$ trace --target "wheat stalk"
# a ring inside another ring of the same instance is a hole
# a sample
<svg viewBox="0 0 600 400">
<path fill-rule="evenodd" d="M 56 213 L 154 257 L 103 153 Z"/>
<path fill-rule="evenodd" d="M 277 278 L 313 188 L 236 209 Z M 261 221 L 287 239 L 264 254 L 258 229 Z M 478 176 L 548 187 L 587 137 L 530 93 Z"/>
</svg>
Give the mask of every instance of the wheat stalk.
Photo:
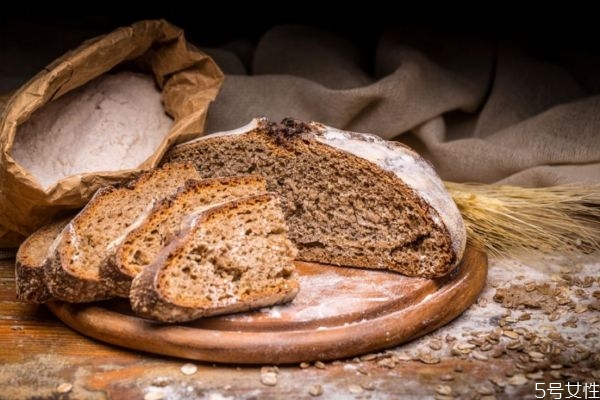
<svg viewBox="0 0 600 400">
<path fill-rule="evenodd" d="M 488 252 L 492 255 L 517 255 L 525 253 L 588 253 L 600 250 L 600 185 L 573 185 L 542 188 L 529 188 L 475 184 L 444 183 L 460 210 L 466 225 L 469 242 L 475 246 Z"/>
</svg>

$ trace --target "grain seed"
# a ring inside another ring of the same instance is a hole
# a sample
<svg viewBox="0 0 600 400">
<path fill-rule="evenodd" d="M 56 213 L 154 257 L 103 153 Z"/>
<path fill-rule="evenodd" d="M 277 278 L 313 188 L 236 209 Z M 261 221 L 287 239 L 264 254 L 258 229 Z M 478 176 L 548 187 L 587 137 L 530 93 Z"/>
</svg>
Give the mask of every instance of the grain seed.
<svg viewBox="0 0 600 400">
<path fill-rule="evenodd" d="M 56 389 L 57 392 L 60 393 L 67 393 L 71 391 L 73 387 L 74 386 L 70 383 L 65 382 L 60 384 L 59 384 Z"/>
<path fill-rule="evenodd" d="M 276 373 L 274 372 L 267 372 L 262 374 L 261 375 L 261 383 L 266 386 L 275 386 L 277 385 L 278 377 Z"/>
<path fill-rule="evenodd" d="M 578 314 L 588 311 L 588 305 L 586 304 L 581 304 L 577 306 L 576 307 L 574 311 Z"/>
<path fill-rule="evenodd" d="M 319 384 L 315 385 L 312 385 L 309 389 L 309 394 L 314 397 L 317 397 L 322 395 L 324 391 L 323 392 L 323 387 Z"/>
<path fill-rule="evenodd" d="M 502 335 L 503 333 L 503 336 L 513 339 L 518 339 L 519 337 L 519 335 L 515 332 L 511 330 L 503 330 Z"/>
<path fill-rule="evenodd" d="M 528 379 L 535 380 L 542 380 L 543 378 L 543 371 L 538 371 L 534 373 L 527 373 L 526 376 Z"/>
<path fill-rule="evenodd" d="M 527 383 L 528 381 L 528 379 L 522 374 L 518 374 L 513 376 L 508 379 L 508 384 L 512 385 L 513 386 L 521 386 Z"/>
<path fill-rule="evenodd" d="M 439 340 L 436 339 L 431 341 L 428 344 L 429 348 L 430 348 L 433 350 L 440 350 L 442 347 L 442 342 Z"/>
<path fill-rule="evenodd" d="M 144 400 L 162 400 L 166 398 L 166 396 L 164 392 L 162 391 L 149 391 L 151 392 L 147 392 L 144 396 Z"/>
<path fill-rule="evenodd" d="M 325 364 L 321 361 L 316 361 L 314 364 L 314 366 L 318 369 L 325 369 Z"/>
<path fill-rule="evenodd" d="M 424 353 L 426 354 L 421 354 L 418 359 L 420 361 L 423 363 L 428 364 L 436 364 L 440 362 L 441 361 L 440 358 L 430 355 L 432 354 Z"/>
<path fill-rule="evenodd" d="M 476 389 L 477 393 L 481 394 L 482 395 L 491 395 L 494 393 L 493 389 L 485 385 L 481 386 Z"/>
<path fill-rule="evenodd" d="M 185 375 L 192 375 L 196 373 L 198 369 L 197 366 L 191 363 L 186 363 L 180 368 L 181 372 Z"/>
<path fill-rule="evenodd" d="M 536 359 L 542 359 L 544 358 L 544 354 L 536 351 L 531 351 L 527 353 L 531 358 Z"/>
<path fill-rule="evenodd" d="M 435 390 L 436 393 L 441 395 L 445 395 L 447 396 L 452 394 L 452 388 L 448 385 L 436 385 Z"/>
<path fill-rule="evenodd" d="M 306 369 L 310 367 L 310 364 L 307 362 L 301 362 L 299 366 L 302 369 Z"/>
</svg>

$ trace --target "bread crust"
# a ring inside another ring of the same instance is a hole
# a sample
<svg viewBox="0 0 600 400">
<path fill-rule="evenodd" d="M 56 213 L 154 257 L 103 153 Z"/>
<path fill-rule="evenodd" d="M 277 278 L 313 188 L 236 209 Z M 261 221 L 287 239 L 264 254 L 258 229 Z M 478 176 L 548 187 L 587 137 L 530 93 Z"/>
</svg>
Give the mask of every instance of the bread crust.
<svg viewBox="0 0 600 400">
<path fill-rule="evenodd" d="M 19 300 L 31 303 L 43 303 L 51 299 L 51 295 L 46 283 L 44 272 L 45 265 L 49 262 L 49 250 L 52 243 L 71 219 L 71 215 L 44 226 L 36 231 L 25 240 L 20 246 L 16 256 L 15 271 L 16 297 Z M 30 254 L 34 252 L 39 254 Z"/>
</svg>

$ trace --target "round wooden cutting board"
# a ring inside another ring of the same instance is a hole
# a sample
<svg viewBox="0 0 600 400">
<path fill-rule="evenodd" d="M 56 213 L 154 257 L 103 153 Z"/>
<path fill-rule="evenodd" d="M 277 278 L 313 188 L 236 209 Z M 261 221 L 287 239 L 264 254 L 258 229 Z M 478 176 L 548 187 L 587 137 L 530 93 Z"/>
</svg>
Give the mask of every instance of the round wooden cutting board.
<svg viewBox="0 0 600 400">
<path fill-rule="evenodd" d="M 83 334 L 105 342 L 143 351 L 211 362 L 272 364 L 345 358 L 394 346 L 425 334 L 447 323 L 458 316 L 475 301 L 485 284 L 487 273 L 487 255 L 467 247 L 462 263 L 452 276 L 434 280 L 407 277 L 394 273 L 297 262 L 301 290 L 291 304 L 262 309 L 258 311 L 198 320 L 192 323 L 173 325 L 160 324 L 137 317 L 131 312 L 127 299 L 85 304 L 74 304 L 55 302 L 48 304 L 53 313 L 67 325 Z"/>
</svg>

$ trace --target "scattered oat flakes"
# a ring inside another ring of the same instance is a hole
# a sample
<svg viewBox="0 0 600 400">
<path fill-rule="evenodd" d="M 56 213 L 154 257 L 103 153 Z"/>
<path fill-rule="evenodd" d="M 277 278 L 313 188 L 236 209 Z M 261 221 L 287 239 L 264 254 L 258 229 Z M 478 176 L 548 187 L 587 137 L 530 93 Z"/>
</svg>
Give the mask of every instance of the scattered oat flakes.
<svg viewBox="0 0 600 400">
<path fill-rule="evenodd" d="M 517 339 L 519 338 L 519 334 L 511 330 L 503 330 L 502 335 L 503 333 L 503 336 L 513 339 Z"/>
<path fill-rule="evenodd" d="M 377 363 L 378 366 L 387 368 L 391 369 L 395 367 L 396 366 L 396 362 L 391 358 L 386 358 L 379 360 Z"/>
<path fill-rule="evenodd" d="M 180 368 L 181 372 L 185 375 L 192 375 L 196 373 L 198 369 L 196 365 L 191 363 L 186 363 Z"/>
<path fill-rule="evenodd" d="M 278 377 L 276 373 L 274 372 L 266 372 L 261 374 L 261 383 L 266 386 L 275 386 L 277 385 Z"/>
<path fill-rule="evenodd" d="M 487 385 L 483 385 L 478 387 L 477 387 L 476 391 L 481 395 L 492 395 L 494 392 L 494 390 L 488 386 Z"/>
<path fill-rule="evenodd" d="M 527 373 L 526 376 L 528 379 L 533 380 L 542 380 L 543 378 L 543 371 L 536 371 L 538 372 L 531 373 Z"/>
<path fill-rule="evenodd" d="M 318 369 L 325 369 L 325 364 L 321 361 L 316 361 L 314 364 L 314 366 Z"/>
<path fill-rule="evenodd" d="M 530 320 L 531 318 L 531 314 L 529 313 L 522 313 L 518 318 L 519 321 L 523 321 Z"/>
<path fill-rule="evenodd" d="M 312 385 L 309 389 L 309 394 L 314 397 L 317 397 L 322 395 L 324 391 L 323 392 L 323 387 L 319 384 L 315 385 Z"/>
<path fill-rule="evenodd" d="M 477 351 L 474 351 L 471 355 L 471 357 L 475 359 L 480 361 L 484 361 L 488 360 L 488 357 L 485 355 Z"/>
<path fill-rule="evenodd" d="M 166 397 L 165 393 L 161 390 L 161 391 L 154 390 L 147 392 L 144 396 L 144 400 L 162 400 L 166 398 Z"/>
<path fill-rule="evenodd" d="M 452 394 L 452 388 L 448 385 L 436 385 L 435 390 L 436 393 L 441 395 L 445 395 L 447 396 Z"/>
<path fill-rule="evenodd" d="M 512 385 L 513 386 L 521 386 L 527 383 L 528 381 L 528 379 L 522 374 L 516 374 L 508 379 L 508 384 Z"/>
<path fill-rule="evenodd" d="M 428 343 L 429 348 L 430 348 L 433 350 L 440 350 L 442 347 L 442 343 L 440 340 L 436 339 L 432 340 Z"/>
<path fill-rule="evenodd" d="M 588 305 L 586 304 L 581 304 L 577 305 L 575 309 L 574 308 L 575 313 L 579 314 L 584 312 L 588 311 Z"/>
<path fill-rule="evenodd" d="M 395 360 L 398 361 L 406 362 L 407 361 L 412 361 L 412 357 L 406 354 L 402 354 L 404 355 L 399 355 L 395 357 Z"/>
<path fill-rule="evenodd" d="M 540 359 L 544 358 L 544 354 L 536 351 L 530 351 L 527 353 L 531 358 L 536 359 Z"/>
<path fill-rule="evenodd" d="M 301 362 L 299 366 L 302 369 L 306 369 L 310 367 L 310 364 L 306 362 Z"/>
<path fill-rule="evenodd" d="M 441 360 L 440 358 L 433 356 L 432 355 L 427 353 L 422 353 L 424 354 L 420 354 L 418 360 L 426 364 L 436 364 L 440 362 Z"/>
<path fill-rule="evenodd" d="M 73 387 L 72 383 L 64 382 L 57 386 L 56 391 L 59 393 L 67 393 L 71 391 Z"/>
</svg>

